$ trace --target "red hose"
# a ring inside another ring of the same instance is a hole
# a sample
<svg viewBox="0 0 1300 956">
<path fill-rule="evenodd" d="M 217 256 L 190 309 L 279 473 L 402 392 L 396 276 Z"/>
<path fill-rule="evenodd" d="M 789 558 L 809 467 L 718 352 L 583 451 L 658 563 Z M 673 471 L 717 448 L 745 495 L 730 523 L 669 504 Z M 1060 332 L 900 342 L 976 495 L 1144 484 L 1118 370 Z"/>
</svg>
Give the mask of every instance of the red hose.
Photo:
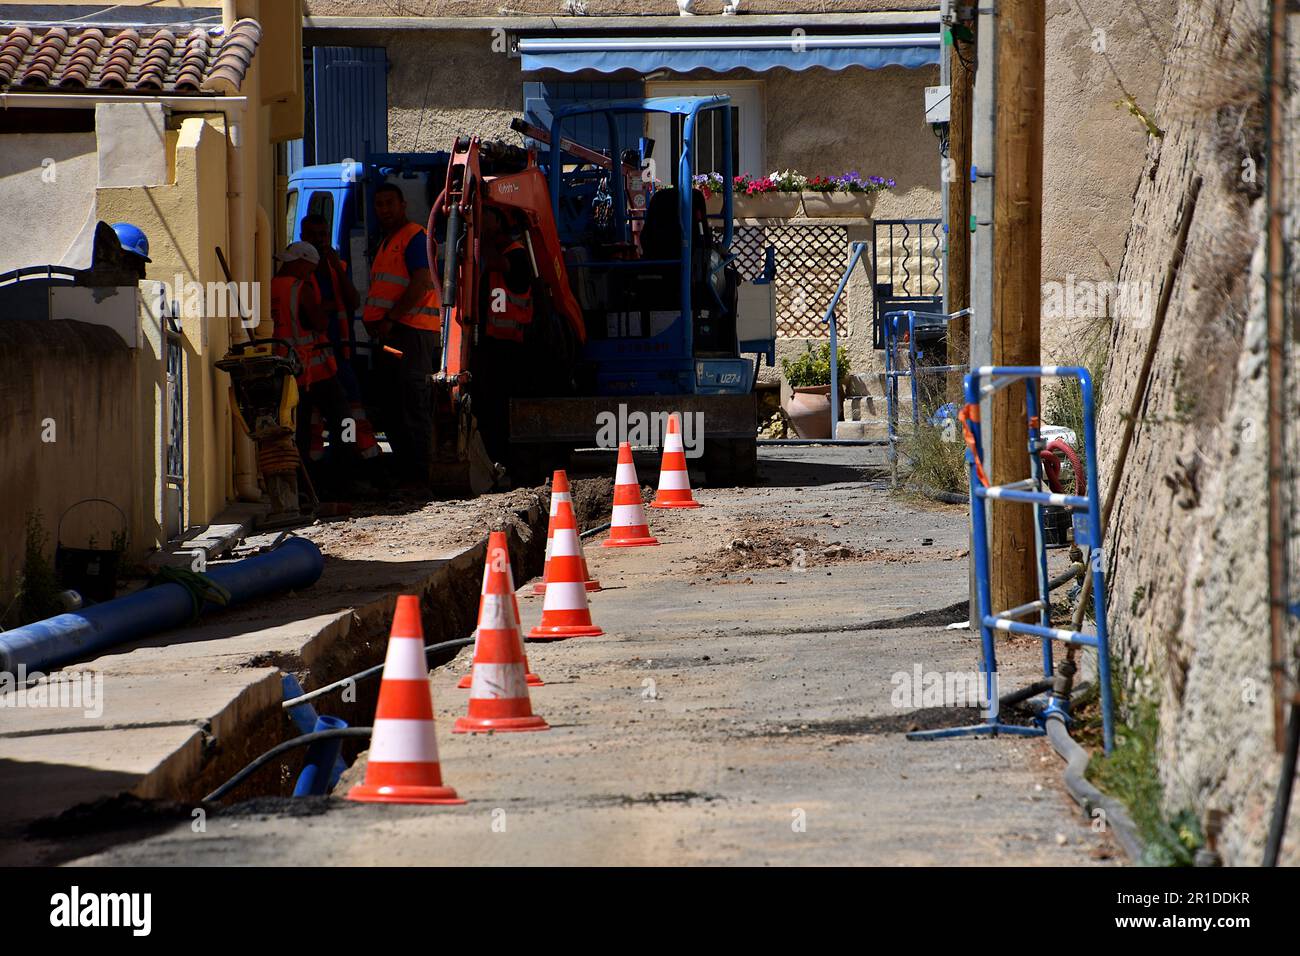
<svg viewBox="0 0 1300 956">
<path fill-rule="evenodd" d="M 1080 459 L 1074 448 L 1063 439 L 1058 438 L 1052 440 L 1040 454 L 1049 486 L 1054 493 L 1064 493 L 1064 488 L 1060 481 L 1060 464 L 1053 453 L 1058 450 L 1070 461 L 1075 479 L 1075 495 L 1084 496 L 1087 492 L 1087 475 Z"/>
</svg>

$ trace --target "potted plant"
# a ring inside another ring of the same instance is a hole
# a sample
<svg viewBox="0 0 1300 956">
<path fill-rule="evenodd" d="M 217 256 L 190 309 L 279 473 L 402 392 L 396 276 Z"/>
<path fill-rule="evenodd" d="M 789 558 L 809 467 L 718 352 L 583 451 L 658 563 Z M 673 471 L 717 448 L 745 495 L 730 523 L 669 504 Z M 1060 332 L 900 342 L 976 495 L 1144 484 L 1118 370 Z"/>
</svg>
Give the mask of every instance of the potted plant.
<svg viewBox="0 0 1300 956">
<path fill-rule="evenodd" d="M 782 360 L 783 375 L 791 388 L 791 397 L 781 407 L 801 439 L 831 439 L 831 403 L 830 388 L 831 356 L 829 343 L 823 343 L 815 350 L 810 342 L 805 353 L 792 360 L 787 358 Z M 841 349 L 837 353 L 838 379 L 841 402 L 851 365 L 847 352 Z"/>
<path fill-rule="evenodd" d="M 734 187 L 735 214 L 739 218 L 792 218 L 800 214 L 802 207 L 801 195 L 802 185 L 806 178 L 795 172 L 788 171 L 763 177 L 754 177 L 747 173 L 736 177 Z"/>
<path fill-rule="evenodd" d="M 863 177 L 855 171 L 838 177 L 815 177 L 809 180 L 802 200 L 806 215 L 815 218 L 851 217 L 869 219 L 873 214 L 877 193 L 895 186 L 895 180 L 877 176 Z"/>
</svg>

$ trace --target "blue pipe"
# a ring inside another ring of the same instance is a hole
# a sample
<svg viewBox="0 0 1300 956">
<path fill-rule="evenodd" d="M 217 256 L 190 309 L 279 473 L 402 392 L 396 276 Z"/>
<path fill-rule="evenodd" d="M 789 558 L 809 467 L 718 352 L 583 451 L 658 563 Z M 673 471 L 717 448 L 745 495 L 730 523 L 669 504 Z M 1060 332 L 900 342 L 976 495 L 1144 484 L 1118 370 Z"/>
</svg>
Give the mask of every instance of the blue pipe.
<svg viewBox="0 0 1300 956">
<path fill-rule="evenodd" d="M 337 781 L 333 771 L 340 759 L 342 737 L 314 741 L 309 745 L 302 770 L 299 776 L 293 793 L 294 797 L 326 795 Z M 312 730 L 317 732 L 344 728 L 348 726 L 344 719 L 328 716 L 319 716 Z"/>
<path fill-rule="evenodd" d="M 188 625 L 195 611 L 192 593 L 180 584 L 166 583 L 71 613 L 63 614 L 0 634 L 0 672 L 17 673 L 20 666 L 29 671 L 47 671 L 68 662 L 134 640 Z M 208 577 L 230 593 L 230 606 L 315 584 L 324 569 L 324 558 L 317 546 L 305 538 L 290 538 L 273 552 L 229 564 L 209 567 Z M 219 607 L 208 602 L 202 610 Z"/>
<path fill-rule="evenodd" d="M 318 724 L 319 717 L 314 707 L 309 703 L 304 702 L 288 709 L 288 714 L 301 736 L 322 729 Z M 285 673 L 282 677 L 282 687 L 283 699 L 287 701 L 302 696 L 305 691 L 294 675 Z M 332 790 L 348 767 L 340 755 L 336 755 L 327 790 Z"/>
</svg>

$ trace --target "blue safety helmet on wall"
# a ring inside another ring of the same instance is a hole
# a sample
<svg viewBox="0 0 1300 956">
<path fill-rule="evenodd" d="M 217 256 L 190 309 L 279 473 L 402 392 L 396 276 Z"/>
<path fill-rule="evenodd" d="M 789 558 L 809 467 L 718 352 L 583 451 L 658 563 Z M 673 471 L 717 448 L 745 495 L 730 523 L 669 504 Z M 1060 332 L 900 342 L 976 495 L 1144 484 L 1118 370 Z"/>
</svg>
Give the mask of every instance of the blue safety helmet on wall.
<svg viewBox="0 0 1300 956">
<path fill-rule="evenodd" d="M 113 224 L 112 228 L 116 234 L 122 247 L 125 251 L 140 255 L 147 263 L 152 261 L 149 257 L 149 245 L 147 237 L 140 228 L 132 224 L 124 222 Z"/>
</svg>

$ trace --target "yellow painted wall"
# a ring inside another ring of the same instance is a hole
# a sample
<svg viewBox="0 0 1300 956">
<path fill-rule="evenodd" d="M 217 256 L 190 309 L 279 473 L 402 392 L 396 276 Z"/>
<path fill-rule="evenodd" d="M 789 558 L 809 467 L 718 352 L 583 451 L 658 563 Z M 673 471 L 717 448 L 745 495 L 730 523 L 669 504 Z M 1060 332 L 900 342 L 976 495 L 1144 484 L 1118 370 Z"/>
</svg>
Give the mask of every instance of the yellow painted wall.
<svg viewBox="0 0 1300 956">
<path fill-rule="evenodd" d="M 152 260 L 146 279 L 176 286 L 178 273 L 185 282 L 205 283 L 223 281 L 215 249 L 227 245 L 226 154 L 223 118 L 217 116 L 183 118 L 174 146 L 175 181 L 164 186 L 98 189 L 98 207 L 102 220 L 135 222 L 149 237 Z M 185 467 L 188 483 L 186 510 L 190 525 L 208 523 L 220 512 L 231 495 L 231 423 L 227 398 L 228 378 L 211 364 L 224 355 L 230 342 L 230 322 L 226 317 L 192 315 L 183 310 L 182 326 L 186 345 L 186 408 Z M 161 460 L 160 446 L 140 452 Z"/>
</svg>

